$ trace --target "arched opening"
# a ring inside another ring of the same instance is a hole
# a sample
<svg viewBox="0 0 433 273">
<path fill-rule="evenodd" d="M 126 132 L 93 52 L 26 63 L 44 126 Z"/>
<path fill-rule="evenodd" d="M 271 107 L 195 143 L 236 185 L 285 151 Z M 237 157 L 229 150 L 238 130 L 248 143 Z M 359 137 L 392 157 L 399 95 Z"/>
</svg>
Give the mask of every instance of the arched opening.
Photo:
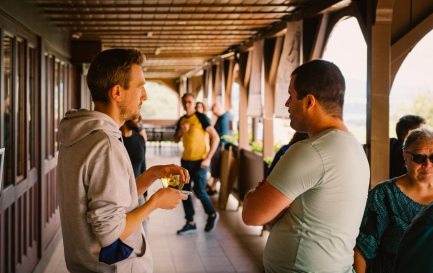
<svg viewBox="0 0 433 273">
<path fill-rule="evenodd" d="M 142 105 L 141 112 L 143 119 L 148 120 L 175 120 L 179 118 L 179 99 L 177 94 L 173 90 L 169 88 L 164 84 L 154 81 L 147 81 L 145 86 L 147 93 L 147 99 Z"/>
<path fill-rule="evenodd" d="M 406 57 L 397 73 L 391 89 L 390 96 L 389 119 L 390 117 L 390 137 L 396 137 L 395 128 L 395 124 L 401 116 L 412 114 L 413 115 L 419 115 L 426 119 L 428 125 L 433 127 L 433 106 L 431 102 L 433 101 L 433 78 L 431 74 L 431 66 L 433 62 L 433 51 L 431 50 L 433 46 L 433 31 L 424 36 Z"/>
<path fill-rule="evenodd" d="M 323 54 L 323 58 L 336 64 L 341 70 L 345 78 L 346 84 L 346 91 L 343 117 L 349 129 L 357 138 L 362 143 L 366 143 L 366 113 L 367 95 L 366 91 L 367 79 L 367 46 L 356 18 L 351 17 L 337 23 L 330 36 Z"/>
</svg>

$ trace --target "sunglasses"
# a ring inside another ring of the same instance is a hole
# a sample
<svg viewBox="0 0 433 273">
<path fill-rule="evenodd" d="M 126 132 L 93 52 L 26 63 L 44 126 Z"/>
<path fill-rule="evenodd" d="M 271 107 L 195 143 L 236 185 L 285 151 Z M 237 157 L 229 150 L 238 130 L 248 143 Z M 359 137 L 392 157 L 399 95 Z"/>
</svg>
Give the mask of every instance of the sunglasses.
<svg viewBox="0 0 433 273">
<path fill-rule="evenodd" d="M 418 164 L 426 164 L 428 159 L 433 165 L 433 154 L 428 155 L 424 154 L 418 154 L 407 151 L 406 152 L 411 155 L 411 157 L 412 161 Z"/>
</svg>

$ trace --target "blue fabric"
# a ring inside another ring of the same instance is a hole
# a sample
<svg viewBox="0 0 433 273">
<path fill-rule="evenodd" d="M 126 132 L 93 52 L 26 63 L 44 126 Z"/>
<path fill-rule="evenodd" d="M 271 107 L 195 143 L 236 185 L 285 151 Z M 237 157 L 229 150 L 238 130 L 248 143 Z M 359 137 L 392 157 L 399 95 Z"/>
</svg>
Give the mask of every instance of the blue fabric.
<svg viewBox="0 0 433 273">
<path fill-rule="evenodd" d="M 119 239 L 118 239 L 110 245 L 105 247 L 101 249 L 99 256 L 99 261 L 110 265 L 119 262 L 128 258 L 131 254 L 133 250 L 134 249 L 124 243 Z"/>
<path fill-rule="evenodd" d="M 273 169 L 276 165 L 279 160 L 280 160 L 281 156 L 285 154 L 288 149 L 291 145 L 290 144 L 286 144 L 281 147 L 275 155 L 266 175 L 267 176 L 271 173 Z"/>
<path fill-rule="evenodd" d="M 208 168 L 201 168 L 201 160 L 191 161 L 181 160 L 181 166 L 188 170 L 190 177 L 190 183 L 184 185 L 183 189 L 186 190 L 191 191 L 191 187 L 192 188 L 196 196 L 201 202 L 203 206 L 205 211 L 209 216 L 216 212 L 206 191 L 207 179 L 207 174 Z M 195 212 L 193 205 L 192 197 L 193 196 L 189 195 L 187 200 L 182 200 L 185 214 L 185 219 L 188 221 L 193 221 L 193 217 Z"/>
<path fill-rule="evenodd" d="M 218 134 L 220 138 L 227 135 L 228 136 L 232 135 L 229 124 L 232 118 L 230 113 L 229 112 L 225 112 L 223 115 L 219 116 L 214 126 L 214 127 Z M 223 139 L 220 139 L 220 142 L 224 144 L 228 142 L 227 141 Z"/>
<path fill-rule="evenodd" d="M 392 272 L 394 262 L 400 241 L 403 235 L 416 215 L 422 210 L 424 206 L 414 201 L 404 194 L 398 187 L 393 180 L 389 180 L 378 185 L 369 192 L 368 198 L 357 241 L 356 246 L 367 260 L 367 272 L 370 273 Z"/>
</svg>

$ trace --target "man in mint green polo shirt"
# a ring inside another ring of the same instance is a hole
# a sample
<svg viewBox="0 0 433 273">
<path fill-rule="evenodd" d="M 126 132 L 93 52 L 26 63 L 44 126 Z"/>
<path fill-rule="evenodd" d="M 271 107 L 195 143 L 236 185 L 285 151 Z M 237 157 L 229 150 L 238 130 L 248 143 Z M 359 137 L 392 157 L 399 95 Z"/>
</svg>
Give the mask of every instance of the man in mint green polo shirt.
<svg viewBox="0 0 433 273">
<path fill-rule="evenodd" d="M 343 121 L 342 116 L 345 88 L 345 81 L 338 67 L 331 63 L 323 60 L 315 60 L 303 64 L 293 71 L 289 89 L 289 98 L 286 103 L 290 116 L 290 125 L 296 131 L 308 133 L 310 137 L 292 146 L 282 157 L 266 180 L 261 183 L 246 195 L 242 214 L 244 222 L 249 225 L 262 225 L 274 219 L 278 218 L 270 233 L 263 255 L 264 266 L 267 273 L 282 272 L 326 272 L 345 273 L 352 272 L 353 252 L 366 201 L 369 184 L 369 165 L 361 145 L 349 131 Z"/>
</svg>

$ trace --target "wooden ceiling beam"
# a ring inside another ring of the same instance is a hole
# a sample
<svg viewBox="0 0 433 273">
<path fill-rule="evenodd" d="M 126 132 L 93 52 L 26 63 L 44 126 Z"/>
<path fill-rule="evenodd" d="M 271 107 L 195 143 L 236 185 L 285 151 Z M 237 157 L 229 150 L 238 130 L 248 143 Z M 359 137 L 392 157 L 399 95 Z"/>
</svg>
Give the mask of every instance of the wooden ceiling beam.
<svg viewBox="0 0 433 273">
<path fill-rule="evenodd" d="M 218 23 L 210 25 L 206 24 L 191 24 L 181 25 L 176 23 L 172 24 L 154 24 L 153 21 L 146 21 L 150 24 L 134 23 L 127 22 L 121 21 L 108 21 L 104 23 L 92 23 L 90 22 L 86 24 L 85 28 L 106 27 L 112 27 L 133 29 L 134 28 L 170 28 L 174 29 L 197 28 L 207 28 L 216 29 L 239 28 L 245 28 L 245 29 L 266 27 L 268 24 L 261 23 L 253 24 L 251 23 L 247 24 L 237 23 L 233 24 L 222 21 Z M 55 24 L 59 27 L 69 27 L 73 29 L 78 29 L 84 26 L 77 26 L 76 22 L 62 22 L 62 23 Z"/>
<path fill-rule="evenodd" d="M 145 62 L 144 65 L 146 68 L 151 69 L 155 69 L 173 67 L 178 67 L 182 69 L 188 69 L 192 67 L 193 68 L 194 68 L 198 65 L 202 64 L 202 62 L 190 64 L 183 63 L 181 64 L 150 64 L 150 65 Z M 147 71 L 149 71 L 148 69 Z"/>
<path fill-rule="evenodd" d="M 215 53 L 220 53 L 224 50 L 218 49 L 211 48 L 213 49 L 199 48 L 195 49 L 178 47 L 173 47 L 167 48 L 169 47 L 165 47 L 161 49 L 161 52 L 171 53 L 178 52 L 192 52 L 194 49 L 194 52 L 200 51 L 201 52 L 207 52 L 208 54 Z M 148 48 L 144 46 L 137 46 L 136 48 L 147 52 L 154 53 L 155 50 L 151 48 Z M 120 44 L 116 45 L 112 45 L 106 44 L 105 47 L 114 48 L 112 47 L 121 48 L 130 48 L 130 46 L 124 46 Z"/>
<path fill-rule="evenodd" d="M 168 45 L 162 46 L 151 46 L 144 44 L 139 46 L 141 47 L 139 48 L 151 49 L 155 50 L 155 48 L 159 48 L 161 50 L 170 50 L 168 51 L 180 49 L 183 50 L 193 50 L 200 49 L 198 50 L 206 49 L 215 50 L 213 49 L 218 49 L 223 50 L 221 49 L 225 49 L 229 46 L 224 45 L 208 46 L 198 45 L 182 46 L 184 45 L 166 46 Z M 104 43 L 105 45 L 110 47 L 115 46 L 130 46 L 134 44 L 122 43 L 124 42 L 119 42 L 117 43 Z"/>
<path fill-rule="evenodd" d="M 146 56 L 146 60 L 150 60 L 155 62 L 159 60 L 161 61 L 170 60 L 181 60 L 186 58 L 188 59 L 190 58 L 194 60 L 200 58 L 204 60 L 210 59 L 214 56 L 210 54 L 202 54 L 204 53 L 195 54 L 192 52 L 185 54 L 173 54 L 161 52 L 161 54 L 157 55 L 152 55 Z"/>
<path fill-rule="evenodd" d="M 159 44 L 172 43 L 175 39 L 175 41 L 179 41 L 179 43 L 196 43 L 198 44 L 202 43 L 223 44 L 228 44 L 237 43 L 243 40 L 239 39 L 226 39 L 222 40 L 202 39 L 198 40 L 190 39 L 184 39 L 181 37 L 174 37 L 170 39 L 150 39 L 146 37 L 141 38 L 137 37 L 132 38 L 130 37 L 126 37 L 120 36 L 118 37 L 105 37 L 101 40 L 104 42 L 120 42 L 118 41 L 127 42 L 135 42 L 144 43 Z"/>
<path fill-rule="evenodd" d="M 153 72 L 150 73 L 144 72 L 144 75 L 147 80 L 156 79 L 163 79 L 161 78 L 168 79 L 173 78 L 178 78 L 182 75 L 184 74 L 180 73 L 176 73 L 172 72 L 168 73 L 168 72 L 163 73 Z"/>
<path fill-rule="evenodd" d="M 198 50 L 194 50 L 194 53 L 190 53 L 193 51 L 190 49 L 186 49 L 166 50 L 162 50 L 160 54 L 156 55 L 154 54 L 154 50 L 150 50 L 146 48 L 143 48 L 139 46 L 135 47 L 135 48 L 141 51 L 145 54 L 149 54 L 161 57 L 165 56 L 164 54 L 171 56 L 178 56 L 181 54 L 190 54 L 190 56 L 196 56 L 196 54 L 203 54 L 210 55 L 211 57 L 217 54 L 221 54 L 224 52 L 221 50 L 208 50 L 202 49 Z M 127 47 L 123 46 L 112 46 L 104 45 L 104 48 L 132 48 L 128 46 Z"/>
<path fill-rule="evenodd" d="M 149 47 L 165 47 L 167 43 L 148 43 L 145 41 L 135 40 L 131 41 L 127 40 L 123 41 L 112 39 L 114 40 L 103 40 L 101 41 L 105 44 L 127 44 L 131 45 L 141 43 L 143 43 L 144 46 Z M 233 44 L 221 42 L 215 43 L 207 42 L 209 43 L 195 43 L 189 42 L 191 43 L 180 43 L 178 44 L 182 44 L 183 47 L 188 46 L 195 46 L 199 45 L 205 47 L 222 47 L 220 46 L 228 47 L 232 45 Z"/>
<path fill-rule="evenodd" d="M 195 66 L 191 67 L 181 67 L 177 68 L 163 67 L 155 68 L 143 67 L 145 68 L 145 72 L 177 72 L 181 71 L 185 72 L 191 69 L 191 68 L 195 68 Z"/>
<path fill-rule="evenodd" d="M 184 35 L 219 35 L 217 36 L 224 35 L 251 35 L 257 32 L 256 31 L 246 30 L 221 30 L 217 31 L 195 30 L 187 30 L 183 31 L 169 30 L 158 30 L 153 33 L 152 37 L 156 36 L 167 35 L 171 34 L 179 36 Z M 123 35 L 121 34 L 130 35 L 147 35 L 147 32 L 143 30 L 122 30 L 110 29 L 90 30 L 82 29 L 77 31 L 88 34 L 99 34 L 101 35 L 114 33 L 117 35 Z"/>
<path fill-rule="evenodd" d="M 189 28 L 172 28 L 170 27 L 166 29 L 160 28 L 137 28 L 117 27 L 113 26 L 111 27 L 100 27 L 94 28 L 90 27 L 76 28 L 71 28 L 71 31 L 80 32 L 90 32 L 109 31 L 128 32 L 139 32 L 143 33 L 152 32 L 151 35 L 156 34 L 161 32 L 165 33 L 170 32 L 176 33 L 187 32 L 193 33 L 198 32 L 207 32 L 211 31 L 221 33 L 232 33 L 236 34 L 241 33 L 248 33 L 246 34 L 254 33 L 263 28 L 249 29 L 232 29 L 222 28 L 206 27 L 193 29 Z"/>
<path fill-rule="evenodd" d="M 225 4 L 198 4 L 194 3 L 189 5 L 187 1 L 185 4 L 151 4 L 143 3 L 137 4 L 131 3 L 127 4 L 119 3 L 114 4 L 105 3 L 102 1 L 98 1 L 98 3 L 92 4 L 88 3 L 72 2 L 62 2 L 58 1 L 54 3 L 51 1 L 46 2 L 42 1 L 32 1 L 39 7 L 45 10 L 57 10 L 61 9 L 82 8 L 94 9 L 109 8 L 121 8 L 148 9 L 171 8 L 187 8 L 189 9 L 194 8 L 219 9 L 223 8 L 230 9 L 236 8 L 249 9 L 278 8 L 291 8 L 297 5 L 292 5 L 289 3 L 294 1 L 284 1 L 287 3 L 277 4 L 270 3 L 268 4 L 233 4 L 229 2 Z"/>
<path fill-rule="evenodd" d="M 171 40 L 182 39 L 194 40 L 196 39 L 200 40 L 201 39 L 219 39 L 223 38 L 235 40 L 239 41 L 250 37 L 250 35 L 230 34 L 224 34 L 213 33 L 209 34 L 202 34 L 184 35 L 180 36 L 166 35 L 159 35 L 155 38 L 167 39 Z M 145 36 L 145 33 L 119 33 L 114 31 L 112 32 L 105 32 L 97 33 L 99 32 L 91 33 L 83 32 L 81 37 L 90 36 L 97 36 L 95 34 L 102 39 L 105 37 L 112 37 L 114 36 L 120 39 L 126 39 L 136 37 L 141 37 Z"/>
<path fill-rule="evenodd" d="M 253 42 L 257 40 L 262 39 L 273 36 L 281 31 L 287 27 L 287 22 L 294 21 L 303 20 L 301 19 L 307 18 L 318 15 L 319 13 L 336 4 L 345 0 L 321 0 L 316 2 L 314 4 L 309 5 L 295 13 L 282 17 L 280 21 L 267 29 L 264 30 L 245 41 L 241 44 L 229 50 L 242 51 L 252 46 Z"/>
<path fill-rule="evenodd" d="M 128 15 L 167 15 L 171 16 L 194 15 L 203 15 L 203 14 L 211 16 L 220 15 L 229 15 L 234 16 L 239 15 L 243 15 L 247 14 L 253 16 L 273 15 L 280 16 L 284 16 L 292 13 L 291 12 L 271 11 L 232 11 L 223 11 L 225 10 L 217 11 L 175 11 L 177 12 L 156 10 L 152 11 L 147 11 L 132 9 L 128 9 L 123 11 L 114 8 L 113 10 L 80 10 L 72 9 L 61 11 L 52 12 L 50 11 L 44 11 L 44 13 L 51 17 L 61 16 L 66 15 L 76 16 L 83 15 Z"/>
<path fill-rule="evenodd" d="M 181 19 L 165 18 L 161 19 L 155 18 L 150 19 L 142 18 L 134 19 L 136 18 L 71 18 L 54 18 L 50 17 L 49 20 L 55 23 L 65 23 L 76 24 L 77 21 L 89 22 L 109 22 L 120 23 L 133 22 L 146 24 L 146 22 L 151 23 L 162 23 L 182 25 L 195 24 L 226 24 L 235 23 L 244 24 L 269 24 L 274 22 L 278 22 L 280 18 L 249 19 L 235 18 L 226 18 L 222 19 L 216 18 L 211 19 L 207 18 L 193 18 Z"/>
</svg>

